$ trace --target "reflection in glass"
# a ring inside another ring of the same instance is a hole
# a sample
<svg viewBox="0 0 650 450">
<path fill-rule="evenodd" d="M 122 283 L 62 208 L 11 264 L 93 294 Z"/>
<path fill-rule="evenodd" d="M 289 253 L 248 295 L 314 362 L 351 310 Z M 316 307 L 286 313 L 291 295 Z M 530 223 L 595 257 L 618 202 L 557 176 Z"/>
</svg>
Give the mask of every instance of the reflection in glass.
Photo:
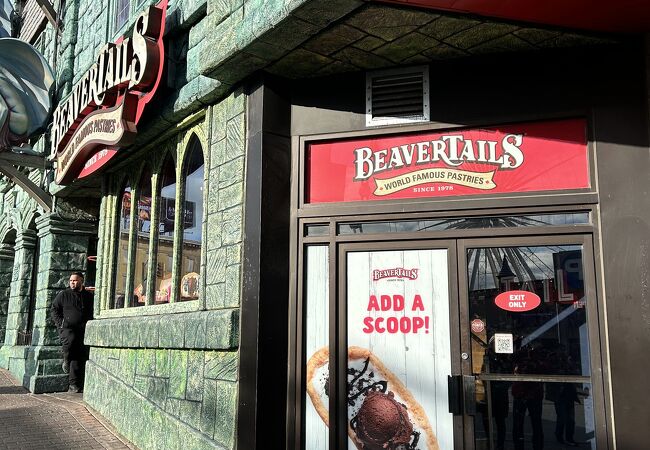
<svg viewBox="0 0 650 450">
<path fill-rule="evenodd" d="M 521 381 L 517 382 L 478 380 L 477 385 L 476 406 L 477 412 L 474 423 L 475 435 L 475 449 L 480 450 L 513 448 L 517 450 L 531 449 L 536 450 L 562 450 L 573 447 L 596 449 L 593 399 L 591 394 L 592 388 L 590 383 Z"/>
<path fill-rule="evenodd" d="M 129 17 L 130 10 L 130 6 L 131 2 L 128 0 L 117 0 L 115 7 L 115 30 L 119 30 L 127 21 Z"/>
<path fill-rule="evenodd" d="M 304 356 L 306 361 L 323 348 L 328 347 L 329 325 L 329 281 L 328 246 L 309 246 L 306 251 L 305 292 L 305 318 L 306 324 L 304 328 L 305 350 Z M 311 398 L 303 393 L 305 421 L 305 448 L 315 450 L 328 450 L 328 428 L 318 413 Z M 313 387 L 314 395 L 318 395 L 320 403 L 326 408 L 328 407 L 328 365 L 324 364 L 315 370 L 311 380 L 307 380 Z"/>
<path fill-rule="evenodd" d="M 573 375 L 588 376 L 590 372 L 586 306 L 581 246 L 547 246 L 540 247 L 480 248 L 468 250 L 468 264 L 470 319 L 474 325 L 471 332 L 474 373 Z M 525 291 L 536 294 L 540 300 L 539 306 L 527 311 L 509 311 L 497 305 L 495 301 L 498 294 L 516 290 Z"/>
<path fill-rule="evenodd" d="M 123 308 L 125 304 L 126 280 L 128 269 L 128 251 L 130 224 L 131 198 L 131 187 L 127 184 L 121 192 L 120 201 L 118 210 L 119 214 L 118 234 L 116 254 L 115 297 L 113 305 L 114 308 Z"/>
<path fill-rule="evenodd" d="M 325 224 L 310 224 L 305 226 L 305 236 L 312 237 L 321 236 L 325 236 L 329 235 L 329 225 Z"/>
<path fill-rule="evenodd" d="M 182 301 L 198 299 L 199 295 L 200 258 L 201 254 L 202 236 L 203 208 L 204 161 L 202 148 L 198 139 L 194 135 L 190 142 L 184 171 L 185 185 L 185 202 L 182 215 L 183 221 L 183 242 L 181 254 L 181 274 L 180 299 Z"/>
<path fill-rule="evenodd" d="M 176 174 L 174 161 L 169 153 L 165 158 L 160 175 L 160 213 L 158 229 L 158 242 L 156 262 L 155 304 L 169 303 L 171 297 L 172 281 L 173 242 L 174 226 L 174 219 L 176 200 Z"/>
<path fill-rule="evenodd" d="M 146 292 L 147 274 L 149 259 L 150 233 L 151 217 L 151 200 L 152 196 L 151 181 L 151 172 L 149 168 L 145 168 L 138 184 L 138 198 L 136 214 L 136 236 L 137 240 L 136 245 L 134 281 L 134 290 L 132 296 L 129 300 L 129 306 L 144 306 L 146 303 Z"/>
<path fill-rule="evenodd" d="M 339 225 L 338 233 L 343 235 L 350 234 L 396 233 L 419 232 L 461 229 L 494 228 L 528 227 L 541 226 L 561 226 L 585 224 L 590 224 L 589 212 L 579 212 L 575 213 L 565 213 L 538 215 L 506 216 L 450 218 L 436 219 L 410 220 L 378 222 L 368 222 L 348 223 Z"/>
</svg>

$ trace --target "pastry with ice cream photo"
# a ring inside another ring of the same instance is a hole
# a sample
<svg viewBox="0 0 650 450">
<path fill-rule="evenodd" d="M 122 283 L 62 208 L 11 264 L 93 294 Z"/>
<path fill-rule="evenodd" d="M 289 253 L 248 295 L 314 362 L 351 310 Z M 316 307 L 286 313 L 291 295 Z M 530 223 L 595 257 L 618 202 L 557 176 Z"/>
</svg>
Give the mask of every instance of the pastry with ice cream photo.
<svg viewBox="0 0 650 450">
<path fill-rule="evenodd" d="M 440 448 L 424 410 L 405 386 L 370 350 L 359 347 L 351 346 L 348 350 L 348 434 L 351 440 L 359 450 L 439 450 Z M 328 372 L 329 350 L 326 346 L 313 354 L 307 364 L 307 391 L 311 401 L 322 420 L 328 425 Z"/>
</svg>

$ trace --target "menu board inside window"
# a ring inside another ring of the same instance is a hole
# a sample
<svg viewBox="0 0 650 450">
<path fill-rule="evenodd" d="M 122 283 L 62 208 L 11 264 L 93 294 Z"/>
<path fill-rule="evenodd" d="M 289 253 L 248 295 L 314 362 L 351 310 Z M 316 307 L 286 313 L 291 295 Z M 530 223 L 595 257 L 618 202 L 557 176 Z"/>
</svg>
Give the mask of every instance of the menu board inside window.
<svg viewBox="0 0 650 450">
<path fill-rule="evenodd" d="M 427 198 L 547 191 L 590 189 L 589 162 L 585 119 L 568 119 L 480 128 L 425 132 L 310 143 L 306 150 L 305 203 L 316 204 L 320 203 Z"/>
</svg>

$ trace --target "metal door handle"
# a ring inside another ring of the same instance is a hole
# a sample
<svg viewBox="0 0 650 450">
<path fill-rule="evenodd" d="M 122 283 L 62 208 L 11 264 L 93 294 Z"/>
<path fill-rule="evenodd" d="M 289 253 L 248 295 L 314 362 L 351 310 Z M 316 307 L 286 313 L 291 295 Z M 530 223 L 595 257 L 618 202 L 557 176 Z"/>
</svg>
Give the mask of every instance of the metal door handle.
<svg viewBox="0 0 650 450">
<path fill-rule="evenodd" d="M 462 384 L 461 375 L 452 375 L 448 377 L 448 396 L 449 412 L 456 416 L 463 414 L 462 395 Z"/>
<path fill-rule="evenodd" d="M 454 415 L 476 415 L 476 377 L 465 375 L 452 375 L 448 377 L 448 392 L 449 412 Z"/>
<path fill-rule="evenodd" d="M 464 410 L 465 415 L 476 415 L 476 376 L 463 375 L 463 388 Z"/>
</svg>

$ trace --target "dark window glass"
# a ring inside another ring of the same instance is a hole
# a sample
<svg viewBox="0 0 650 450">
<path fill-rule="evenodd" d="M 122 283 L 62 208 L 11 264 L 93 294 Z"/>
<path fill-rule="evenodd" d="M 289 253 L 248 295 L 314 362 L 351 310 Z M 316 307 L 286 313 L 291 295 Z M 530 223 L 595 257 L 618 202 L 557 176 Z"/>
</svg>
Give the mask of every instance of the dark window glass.
<svg viewBox="0 0 650 450">
<path fill-rule="evenodd" d="M 126 281 L 128 270 L 128 251 L 130 224 L 131 218 L 130 214 L 131 206 L 131 197 L 132 193 L 131 188 L 128 184 L 121 192 L 120 201 L 118 211 L 119 216 L 118 233 L 116 256 L 115 295 L 113 306 L 115 308 L 121 308 L 125 306 L 126 288 Z"/>
<path fill-rule="evenodd" d="M 586 305 L 589 300 L 585 296 L 583 269 L 583 255 L 581 246 L 540 246 L 533 247 L 476 248 L 468 250 L 468 269 L 473 371 L 477 374 L 554 375 L 588 376 L 590 372 L 590 356 L 588 338 Z"/>
<path fill-rule="evenodd" d="M 151 172 L 147 167 L 142 174 L 138 186 L 138 198 L 136 216 L 136 234 L 137 238 L 135 259 L 134 290 L 128 306 L 143 306 L 146 304 L 147 282 L 147 275 L 149 259 L 152 190 L 151 187 Z"/>
<path fill-rule="evenodd" d="M 329 225 L 323 224 L 311 224 L 305 226 L 305 236 L 312 237 L 316 237 L 325 236 L 329 235 Z"/>
<path fill-rule="evenodd" d="M 568 382 L 495 381 L 479 380 L 476 387 L 476 413 L 474 423 L 476 449 L 530 449 L 563 450 L 577 446 L 573 443 L 581 444 L 582 448 L 596 449 L 595 435 L 594 408 L 591 384 Z M 488 443 L 492 435 L 492 446 Z"/>
<path fill-rule="evenodd" d="M 160 175 L 160 214 L 158 238 L 158 245 L 156 263 L 156 293 L 155 304 L 168 303 L 171 297 L 172 279 L 173 244 L 174 224 L 174 219 L 176 200 L 176 179 L 175 164 L 173 158 L 168 154 L 163 165 Z"/>
<path fill-rule="evenodd" d="M 115 21 L 115 29 L 118 30 L 126 23 L 129 17 L 130 13 L 130 0 L 116 0 Z"/>
<path fill-rule="evenodd" d="M 461 229 L 494 228 L 526 227 L 543 226 L 562 226 L 584 224 L 590 224 L 589 212 L 580 212 L 576 213 L 568 213 L 537 215 L 477 217 L 431 219 L 376 222 L 363 222 L 340 224 L 338 230 L 339 234 L 357 234 L 422 232 Z"/>
<path fill-rule="evenodd" d="M 202 148 L 197 138 L 193 137 L 190 142 L 184 168 L 185 188 L 185 202 L 182 215 L 183 242 L 181 256 L 181 274 L 180 299 L 182 301 L 197 299 L 199 295 L 200 259 L 201 255 L 203 210 L 204 162 Z"/>
</svg>

